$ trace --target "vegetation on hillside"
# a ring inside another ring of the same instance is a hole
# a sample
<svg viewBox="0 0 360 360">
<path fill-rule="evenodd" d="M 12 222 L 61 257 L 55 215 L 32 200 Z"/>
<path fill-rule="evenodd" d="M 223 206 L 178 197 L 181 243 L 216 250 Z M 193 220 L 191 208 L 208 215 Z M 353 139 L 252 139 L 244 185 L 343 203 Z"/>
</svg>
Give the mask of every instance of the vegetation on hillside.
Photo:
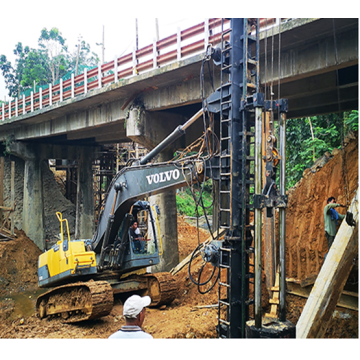
<svg viewBox="0 0 360 360">
<path fill-rule="evenodd" d="M 334 148 L 341 148 L 342 141 L 349 131 L 358 132 L 358 111 L 354 110 L 353 111 L 344 113 L 339 116 L 338 114 L 332 114 L 295 119 L 288 119 L 286 123 L 287 130 L 286 147 L 286 183 L 286 188 L 288 189 L 296 184 L 301 178 L 304 170 L 312 166 L 316 160 L 322 156 L 327 152 L 331 153 Z M 199 216 L 203 216 L 203 210 L 200 206 L 196 206 L 200 194 L 196 191 L 196 203 L 189 188 L 182 192 L 177 193 L 176 197 L 178 213 L 193 217 L 197 215 L 196 208 Z M 204 205 L 211 207 L 206 211 L 210 216 L 212 213 L 212 198 L 211 185 L 208 181 L 203 191 L 203 196 Z"/>
<path fill-rule="evenodd" d="M 301 178 L 304 170 L 312 166 L 316 160 L 322 156 L 327 152 L 331 153 L 334 148 L 341 148 L 343 139 L 349 131 L 358 132 L 358 111 L 354 110 L 353 111 L 344 113 L 339 116 L 339 114 L 330 114 L 297 119 L 288 119 L 286 123 L 286 173 L 287 189 L 295 185 Z"/>
<path fill-rule="evenodd" d="M 200 194 L 199 189 L 193 190 L 193 194 L 190 188 L 185 188 L 184 191 L 178 191 L 176 195 L 176 200 L 178 212 L 183 215 L 194 217 L 199 216 L 203 216 L 204 214 L 203 208 L 205 208 L 206 214 L 212 215 L 212 187 L 211 180 L 208 180 L 205 184 L 201 193 L 202 203 L 200 198 Z"/>
</svg>

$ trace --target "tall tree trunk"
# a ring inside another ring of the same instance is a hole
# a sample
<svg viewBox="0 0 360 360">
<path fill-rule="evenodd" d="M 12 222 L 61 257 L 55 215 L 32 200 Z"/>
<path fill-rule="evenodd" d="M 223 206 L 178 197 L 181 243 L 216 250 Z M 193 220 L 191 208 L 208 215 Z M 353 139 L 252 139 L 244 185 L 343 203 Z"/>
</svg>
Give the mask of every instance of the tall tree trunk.
<svg viewBox="0 0 360 360">
<path fill-rule="evenodd" d="M 313 142 L 315 138 L 314 135 L 312 125 L 310 117 L 308 117 L 309 122 L 310 126 L 311 133 L 312 137 Z M 315 154 L 315 146 L 313 146 L 313 163 L 314 163 L 316 159 Z"/>
</svg>

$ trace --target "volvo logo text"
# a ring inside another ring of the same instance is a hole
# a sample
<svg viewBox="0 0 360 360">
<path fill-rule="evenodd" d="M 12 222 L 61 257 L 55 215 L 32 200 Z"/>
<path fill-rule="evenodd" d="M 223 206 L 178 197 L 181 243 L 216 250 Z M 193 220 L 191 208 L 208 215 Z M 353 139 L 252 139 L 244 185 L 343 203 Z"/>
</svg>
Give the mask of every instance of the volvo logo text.
<svg viewBox="0 0 360 360">
<path fill-rule="evenodd" d="M 180 176 L 180 171 L 177 169 L 173 170 L 172 170 L 154 174 L 150 175 L 147 175 L 146 177 L 149 185 L 153 183 L 155 183 L 155 184 L 164 182 L 169 181 L 172 179 L 177 180 Z"/>
</svg>

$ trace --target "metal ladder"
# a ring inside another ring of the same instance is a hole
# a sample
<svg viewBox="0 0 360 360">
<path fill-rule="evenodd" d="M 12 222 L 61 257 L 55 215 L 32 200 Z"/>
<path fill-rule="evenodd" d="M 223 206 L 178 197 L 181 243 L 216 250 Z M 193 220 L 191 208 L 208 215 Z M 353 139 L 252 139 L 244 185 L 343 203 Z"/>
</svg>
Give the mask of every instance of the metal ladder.
<svg viewBox="0 0 360 360">
<path fill-rule="evenodd" d="M 231 47 L 228 43 L 224 45 L 224 36 L 231 33 L 232 29 L 230 28 L 224 31 L 224 19 L 222 19 L 221 28 L 222 32 L 221 39 L 221 72 L 220 95 L 220 170 L 219 193 L 219 222 L 220 228 L 226 229 L 230 229 L 231 225 L 231 170 L 232 172 L 230 147 L 232 119 L 231 116 L 232 112 L 231 89 L 231 84 L 229 81 L 224 85 L 224 73 L 230 73 L 232 65 L 229 62 Z M 227 61 L 224 61 L 224 56 L 226 57 Z"/>
<path fill-rule="evenodd" d="M 258 26 L 255 37 L 248 34 L 248 20 L 244 19 L 240 39 L 240 46 L 233 50 L 234 40 L 224 45 L 224 36 L 228 33 L 235 38 L 235 29 L 232 21 L 229 29 L 224 31 L 222 20 L 221 57 L 220 114 L 220 146 L 219 227 L 228 230 L 223 245 L 220 249 L 219 275 L 218 325 L 217 329 L 219 338 L 245 337 L 245 324 L 250 318 L 250 308 L 254 303 L 254 299 L 249 297 L 249 290 L 250 284 L 254 284 L 254 271 L 249 269 L 254 266 L 248 261 L 254 251 L 251 245 L 253 239 L 251 233 L 254 228 L 250 223 L 250 210 L 254 208 L 250 205 L 251 186 L 254 190 L 254 156 L 251 152 L 251 147 L 255 141 L 254 125 L 255 113 L 252 104 L 252 94 L 258 90 Z M 224 85 L 224 77 L 225 73 L 230 73 L 229 81 Z M 240 58 L 240 67 L 232 65 Z M 221 273 L 227 272 L 226 280 L 222 279 Z M 226 298 L 222 297 L 224 287 L 226 291 Z M 255 42 L 255 55 L 250 54 L 254 49 Z M 234 176 L 237 171 L 239 176 Z M 237 59 L 231 58 L 237 55 Z M 239 88 L 235 88 L 237 82 Z"/>
</svg>

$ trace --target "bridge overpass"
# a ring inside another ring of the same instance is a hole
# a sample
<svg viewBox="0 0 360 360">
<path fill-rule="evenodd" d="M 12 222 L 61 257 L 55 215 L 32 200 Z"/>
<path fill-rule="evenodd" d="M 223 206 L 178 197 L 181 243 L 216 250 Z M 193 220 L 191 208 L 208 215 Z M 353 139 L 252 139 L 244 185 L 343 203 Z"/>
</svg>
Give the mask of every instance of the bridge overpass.
<svg viewBox="0 0 360 360">
<path fill-rule="evenodd" d="M 183 123 L 201 107 L 200 71 L 203 57 L 208 44 L 216 45 L 220 40 L 220 19 L 209 19 L 204 22 L 115 60 L 43 90 L 26 98 L 15 99 L 0 108 L 0 141 L 13 143 L 13 153 L 25 159 L 25 183 L 36 183 L 41 180 L 38 161 L 49 158 L 78 159 L 80 172 L 90 175 L 89 168 L 94 148 L 103 144 L 135 141 L 151 149 L 178 125 Z M 285 19 L 280 26 L 272 18 L 262 22 L 263 29 L 260 35 L 260 82 L 266 89 L 269 100 L 269 85 L 273 85 L 274 98 L 289 98 L 288 118 L 294 118 L 357 109 L 358 105 L 358 19 L 312 19 Z M 84 209 L 77 222 L 78 236 L 91 237 L 93 229 L 86 225 L 93 216 L 93 207 L 88 210 Z M 219 86 L 219 70 L 211 61 L 210 70 L 204 67 L 205 95 L 213 93 L 211 83 L 213 79 L 215 88 Z M 39 211 L 40 206 L 34 199 L 41 200 L 34 187 L 24 186 L 24 196 L 29 197 L 28 212 Z M 175 146 L 182 147 L 190 143 L 202 133 L 202 125 L 199 121 Z M 23 219 L 25 232 L 32 238 L 37 239 L 40 249 L 44 242 L 41 232 L 42 225 L 38 224 L 35 231 L 31 220 L 27 230 L 28 220 Z M 77 189 L 82 198 L 90 196 L 88 183 Z M 171 153 L 163 155 L 162 159 L 167 160 Z M 169 199 L 164 203 L 173 202 L 174 195 Z"/>
</svg>

